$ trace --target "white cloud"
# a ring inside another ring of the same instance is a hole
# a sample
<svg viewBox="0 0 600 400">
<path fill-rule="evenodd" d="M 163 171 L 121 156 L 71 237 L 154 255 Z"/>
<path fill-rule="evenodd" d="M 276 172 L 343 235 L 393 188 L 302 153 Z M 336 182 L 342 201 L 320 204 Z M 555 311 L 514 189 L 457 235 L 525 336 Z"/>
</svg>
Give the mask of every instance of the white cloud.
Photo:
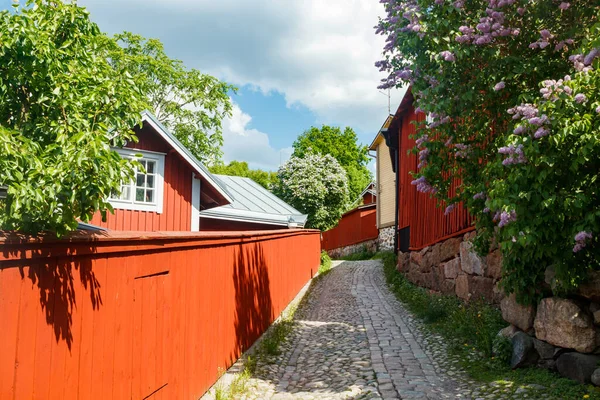
<svg viewBox="0 0 600 400">
<path fill-rule="evenodd" d="M 242 111 L 238 105 L 234 103 L 232 116 L 223 121 L 223 131 L 224 145 L 222 149 L 224 153 L 224 162 L 228 163 L 233 160 L 244 161 L 248 162 L 250 168 L 259 168 L 265 170 L 276 171 L 281 163 L 288 160 L 293 150 L 291 147 L 280 149 L 276 149 L 270 144 L 268 135 L 255 129 L 249 129 L 248 126 L 251 121 L 251 117 Z"/>
<path fill-rule="evenodd" d="M 91 9 L 92 17 L 102 28 L 111 32 L 130 30 L 148 37 L 158 37 L 164 42 L 170 55 L 183 60 L 187 64 L 239 85 L 252 84 L 264 92 L 275 90 L 284 93 L 288 106 L 300 102 L 317 115 L 318 123 L 346 125 L 374 135 L 387 115 L 387 99 L 375 89 L 383 75 L 372 65 L 379 59 L 384 39 L 374 34 L 373 26 L 377 23 L 377 16 L 383 14 L 383 7 L 377 0 L 253 0 L 84 0 L 79 2 Z M 392 105 L 398 105 L 400 93 L 393 92 Z"/>
</svg>

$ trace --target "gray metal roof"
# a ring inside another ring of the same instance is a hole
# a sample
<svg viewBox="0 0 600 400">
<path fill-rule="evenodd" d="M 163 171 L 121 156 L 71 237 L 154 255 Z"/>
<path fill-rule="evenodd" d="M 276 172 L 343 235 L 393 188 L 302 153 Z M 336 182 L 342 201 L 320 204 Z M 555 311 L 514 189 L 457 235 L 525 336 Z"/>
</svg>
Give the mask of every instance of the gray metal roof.
<svg viewBox="0 0 600 400">
<path fill-rule="evenodd" d="M 307 216 L 297 210 L 251 179 L 244 177 L 221 175 L 212 175 L 217 178 L 234 200 L 229 204 L 200 212 L 201 217 L 218 218 L 241 221 L 281 225 L 285 225 L 294 224 L 298 226 L 304 226 Z"/>
</svg>

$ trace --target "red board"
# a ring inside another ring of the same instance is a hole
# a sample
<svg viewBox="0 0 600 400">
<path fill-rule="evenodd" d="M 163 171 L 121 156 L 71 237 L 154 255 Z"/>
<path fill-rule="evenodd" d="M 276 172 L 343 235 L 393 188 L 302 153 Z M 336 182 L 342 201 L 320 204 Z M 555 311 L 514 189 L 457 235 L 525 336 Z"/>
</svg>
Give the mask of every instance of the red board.
<svg viewBox="0 0 600 400">
<path fill-rule="evenodd" d="M 378 230 L 376 224 L 376 204 L 370 204 L 372 205 L 362 206 L 350 211 L 343 215 L 337 226 L 330 230 L 322 233 L 322 250 L 331 250 L 356 244 L 375 239 L 378 237 Z"/>
<path fill-rule="evenodd" d="M 235 233 L 150 233 L 114 232 L 102 234 L 80 234 L 61 240 L 50 238 L 37 241 L 24 238 L 8 238 L 0 232 L 0 320 L 5 325 L 0 334 L 0 399 L 143 399 L 198 399 L 218 378 L 219 370 L 227 367 L 262 334 L 319 268 L 319 231 L 291 230 Z"/>
<path fill-rule="evenodd" d="M 402 123 L 392 124 L 397 130 L 391 134 L 399 135 L 400 148 L 398 153 L 399 157 L 398 163 L 399 167 L 399 208 L 398 223 L 399 230 L 410 226 L 410 250 L 418 250 L 446 239 L 472 230 L 473 219 L 461 203 L 448 215 L 444 215 L 445 205 L 440 203 L 429 194 L 421 193 L 416 190 L 416 186 L 410 183 L 415 179 L 412 173 L 417 171 L 417 155 L 408 153 L 415 145 L 415 140 L 413 136 L 416 132 L 415 122 L 421 122 L 425 120 L 425 114 L 421 112 L 416 113 L 413 106 L 409 105 L 404 111 L 399 111 L 396 115 L 396 119 Z M 457 178 L 451 183 L 451 195 L 461 183 Z"/>
</svg>

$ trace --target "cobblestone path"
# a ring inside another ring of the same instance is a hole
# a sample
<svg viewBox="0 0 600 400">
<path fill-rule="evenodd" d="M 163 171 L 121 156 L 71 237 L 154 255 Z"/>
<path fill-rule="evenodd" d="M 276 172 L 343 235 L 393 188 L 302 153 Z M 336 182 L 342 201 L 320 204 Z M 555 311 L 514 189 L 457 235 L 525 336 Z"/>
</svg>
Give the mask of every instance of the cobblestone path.
<svg viewBox="0 0 600 400">
<path fill-rule="evenodd" d="M 243 398 L 254 399 L 425 399 L 472 398 L 471 392 L 459 377 L 460 371 L 447 357 L 443 342 L 438 338 L 422 334 L 416 322 L 387 288 L 380 261 L 344 262 L 322 278 L 313 288 L 296 314 L 296 325 L 288 340 L 283 344 L 281 355 L 260 362 Z"/>
</svg>

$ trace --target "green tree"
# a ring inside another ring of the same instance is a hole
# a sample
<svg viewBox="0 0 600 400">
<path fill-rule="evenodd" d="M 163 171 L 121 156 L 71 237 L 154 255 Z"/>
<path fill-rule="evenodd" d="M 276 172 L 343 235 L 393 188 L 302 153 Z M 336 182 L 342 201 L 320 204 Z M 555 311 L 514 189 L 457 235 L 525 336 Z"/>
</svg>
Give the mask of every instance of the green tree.
<svg viewBox="0 0 600 400">
<path fill-rule="evenodd" d="M 346 127 L 343 131 L 338 127 L 333 127 L 324 125 L 320 128 L 312 127 L 297 138 L 293 145 L 294 151 L 292 156 L 303 157 L 311 151 L 320 154 L 328 154 L 334 157 L 345 170 L 348 178 L 350 203 L 357 199 L 365 188 L 372 181 L 372 175 L 367 166 L 369 160 L 367 147 L 357 143 L 357 136 L 352 128 Z"/>
<path fill-rule="evenodd" d="M 229 175 L 232 176 L 248 177 L 267 189 L 270 190 L 272 189 L 277 180 L 277 172 L 264 171 L 259 169 L 253 170 L 249 168 L 247 162 L 242 162 L 233 160 L 228 165 L 218 164 L 210 167 L 210 171 L 215 174 Z"/>
<path fill-rule="evenodd" d="M 122 159 L 110 146 L 136 139 L 131 127 L 140 123 L 143 96 L 127 72 L 113 67 L 108 61 L 109 54 L 115 54 L 119 48 L 115 41 L 102 34 L 97 25 L 91 22 L 87 12 L 73 3 L 30 0 L 25 7 L 14 6 L 14 11 L 0 11 L 0 184 L 8 187 L 7 198 L 0 201 L 0 228 L 35 233 L 46 230 L 54 231 L 59 235 L 76 228 L 78 219 L 88 221 L 96 211 L 113 210 L 107 200 L 111 192 L 119 190 L 121 179 L 133 175 L 131 162 Z"/>
<path fill-rule="evenodd" d="M 153 112 L 156 117 L 175 134 L 178 139 L 201 161 L 210 165 L 217 163 L 221 159 L 223 142 L 222 131 L 222 119 L 231 115 L 232 107 L 229 91 L 236 89 L 232 86 L 227 84 L 210 75 L 201 73 L 198 69 L 187 69 L 180 60 L 173 59 L 167 56 L 162 43 L 156 39 L 149 39 L 127 32 L 114 36 L 124 51 L 116 51 L 112 58 L 112 63 L 119 68 L 127 70 L 135 78 L 147 97 L 146 108 Z"/>
<path fill-rule="evenodd" d="M 332 155 L 324 155 L 312 153 L 305 153 L 303 157 L 292 156 L 278 171 L 278 182 L 274 189 L 275 194 L 302 212 L 308 214 L 306 227 L 318 229 L 325 231 L 335 226 L 346 209 L 348 204 L 348 183 L 345 170 Z"/>
</svg>

